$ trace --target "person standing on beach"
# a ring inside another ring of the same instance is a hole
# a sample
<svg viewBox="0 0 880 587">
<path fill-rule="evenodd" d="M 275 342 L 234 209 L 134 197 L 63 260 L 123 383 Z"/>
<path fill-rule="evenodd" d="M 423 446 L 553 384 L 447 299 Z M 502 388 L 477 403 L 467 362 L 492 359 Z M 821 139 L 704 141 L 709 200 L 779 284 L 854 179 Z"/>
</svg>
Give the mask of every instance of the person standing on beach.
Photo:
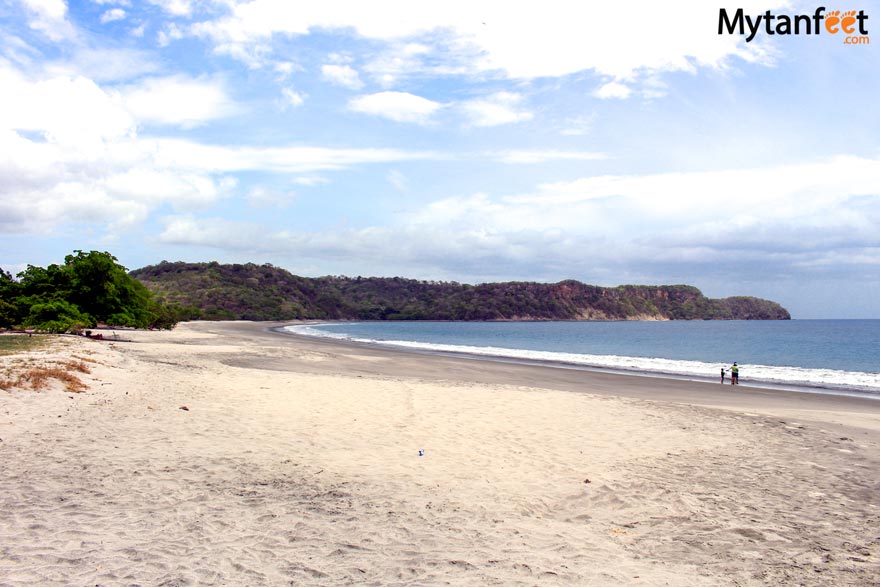
<svg viewBox="0 0 880 587">
<path fill-rule="evenodd" d="M 725 368 L 723 367 L 722 366 L 720 376 L 721 374 L 721 384 L 724 384 L 725 380 Z"/>
<path fill-rule="evenodd" d="M 731 385 L 738 385 L 738 378 L 739 370 L 738 366 L 736 362 L 734 362 L 730 370 L 731 374 Z"/>
</svg>

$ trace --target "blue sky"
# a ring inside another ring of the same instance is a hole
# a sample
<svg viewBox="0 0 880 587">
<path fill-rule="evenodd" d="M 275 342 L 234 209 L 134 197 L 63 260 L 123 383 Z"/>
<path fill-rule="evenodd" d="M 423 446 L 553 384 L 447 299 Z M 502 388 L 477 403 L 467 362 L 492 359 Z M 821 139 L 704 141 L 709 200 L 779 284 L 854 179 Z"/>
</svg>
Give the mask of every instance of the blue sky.
<svg viewBox="0 0 880 587">
<path fill-rule="evenodd" d="M 711 296 L 756 295 L 780 301 L 797 318 L 880 317 L 880 7 L 877 2 L 827 3 L 826 11 L 864 10 L 871 45 L 846 45 L 842 34 L 743 37 L 717 34 L 720 7 L 751 14 L 812 14 L 820 4 L 800 2 L 725 4 L 706 2 L 467 2 L 291 2 L 279 0 L 85 0 L 0 0 L 0 266 L 11 271 L 60 261 L 74 249 L 110 250 L 130 269 L 167 260 L 273 263 L 300 275 L 376 275 L 477 282 L 507 280 L 554 281 L 571 278 L 598 285 L 689 283 Z"/>
</svg>

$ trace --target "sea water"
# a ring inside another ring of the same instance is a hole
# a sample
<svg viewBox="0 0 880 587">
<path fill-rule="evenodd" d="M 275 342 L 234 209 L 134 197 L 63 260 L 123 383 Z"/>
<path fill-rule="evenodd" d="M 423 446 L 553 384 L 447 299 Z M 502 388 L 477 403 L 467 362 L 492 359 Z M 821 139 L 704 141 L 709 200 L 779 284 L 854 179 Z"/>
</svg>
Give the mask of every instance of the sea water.
<svg viewBox="0 0 880 587">
<path fill-rule="evenodd" d="M 285 327 L 293 333 L 429 351 L 477 355 L 515 360 L 548 362 L 563 365 L 628 371 L 692 379 L 719 380 L 721 367 L 728 369 L 735 361 L 739 364 L 741 384 L 779 386 L 874 395 L 880 398 L 880 320 L 792 320 L 788 321 L 683 321 L 649 322 L 340 322 Z"/>
</svg>

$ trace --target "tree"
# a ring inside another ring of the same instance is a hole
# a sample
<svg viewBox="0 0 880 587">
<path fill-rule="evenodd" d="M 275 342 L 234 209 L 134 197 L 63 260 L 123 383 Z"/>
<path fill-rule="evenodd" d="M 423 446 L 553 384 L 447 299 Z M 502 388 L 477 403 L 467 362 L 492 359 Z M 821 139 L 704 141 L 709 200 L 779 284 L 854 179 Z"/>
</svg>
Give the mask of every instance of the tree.
<svg viewBox="0 0 880 587">
<path fill-rule="evenodd" d="M 57 300 L 32 305 L 28 315 L 25 319 L 23 325 L 41 331 L 57 333 L 72 331 L 78 331 L 86 327 L 94 326 L 94 320 L 89 316 L 81 312 L 75 305 L 63 300 Z"/>
<path fill-rule="evenodd" d="M 100 321 L 112 326 L 172 328 L 182 312 L 166 308 L 154 300 L 146 287 L 127 273 L 114 256 L 106 252 L 75 250 L 74 254 L 66 256 L 64 265 L 50 265 L 45 268 L 30 265 L 18 275 L 20 282 L 16 282 L 7 274 L 0 275 L 0 327 L 19 323 L 42 330 L 61 332 L 80 326 L 93 326 Z"/>
<path fill-rule="evenodd" d="M 1 269 L 0 270 L 0 328 L 8 328 L 20 322 L 21 318 L 21 310 L 19 309 L 17 301 L 20 296 L 21 288 L 20 284 L 13 279 L 11 274 Z"/>
<path fill-rule="evenodd" d="M 150 293 L 142 284 L 130 276 L 111 253 L 92 251 L 88 253 L 78 250 L 75 255 L 68 255 L 65 259 L 64 269 L 68 276 L 70 289 L 67 299 L 86 313 L 101 321 L 112 325 L 138 327 L 148 327 L 155 317 L 150 310 Z"/>
</svg>

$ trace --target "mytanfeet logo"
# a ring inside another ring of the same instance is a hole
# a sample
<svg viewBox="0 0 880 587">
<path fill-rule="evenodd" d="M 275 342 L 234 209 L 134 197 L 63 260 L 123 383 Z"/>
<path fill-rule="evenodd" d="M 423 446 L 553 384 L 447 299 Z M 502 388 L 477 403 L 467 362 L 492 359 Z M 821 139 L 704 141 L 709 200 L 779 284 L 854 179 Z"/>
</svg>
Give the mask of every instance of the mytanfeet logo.
<svg viewBox="0 0 880 587">
<path fill-rule="evenodd" d="M 826 13 L 826 7 L 822 6 L 817 8 L 813 14 L 800 14 L 796 15 L 774 14 L 769 10 L 756 16 L 745 15 L 742 7 L 736 10 L 732 17 L 724 7 L 719 10 L 718 34 L 738 34 L 746 36 L 746 42 L 752 41 L 761 30 L 768 35 L 820 35 L 823 31 L 831 35 L 842 35 L 844 45 L 866 45 L 870 43 L 866 22 L 869 17 L 863 10 L 833 10 Z"/>
</svg>

